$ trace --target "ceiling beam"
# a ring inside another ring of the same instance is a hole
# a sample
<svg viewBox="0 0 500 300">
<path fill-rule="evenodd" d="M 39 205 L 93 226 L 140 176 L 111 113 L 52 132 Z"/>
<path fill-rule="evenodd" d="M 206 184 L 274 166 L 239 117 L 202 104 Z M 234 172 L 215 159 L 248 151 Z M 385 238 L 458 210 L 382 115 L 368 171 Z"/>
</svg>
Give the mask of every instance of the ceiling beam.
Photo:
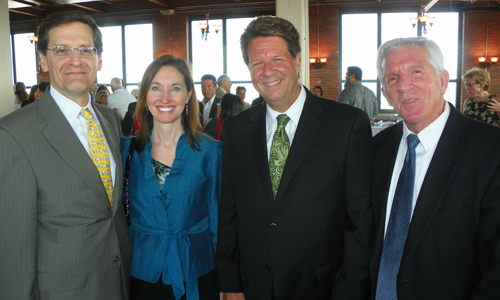
<svg viewBox="0 0 500 300">
<path fill-rule="evenodd" d="M 100 13 L 104 12 L 99 4 L 100 3 L 95 3 L 98 5 L 93 5 L 90 3 L 89 3 L 86 5 L 73 3 L 69 5 L 80 8 L 91 11 Z"/>
<path fill-rule="evenodd" d="M 160 0 L 148 0 L 153 3 L 164 7 L 168 7 L 168 5 L 162 1 Z"/>
</svg>

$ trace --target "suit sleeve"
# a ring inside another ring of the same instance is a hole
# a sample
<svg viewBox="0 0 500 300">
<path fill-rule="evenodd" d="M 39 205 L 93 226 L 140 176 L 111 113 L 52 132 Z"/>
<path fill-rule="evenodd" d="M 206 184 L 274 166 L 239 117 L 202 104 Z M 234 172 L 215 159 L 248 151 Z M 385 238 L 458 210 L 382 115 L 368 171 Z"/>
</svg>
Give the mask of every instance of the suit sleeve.
<svg viewBox="0 0 500 300">
<path fill-rule="evenodd" d="M 223 163 L 222 186 L 222 197 L 219 206 L 219 226 L 217 250 L 217 265 L 219 276 L 220 291 L 232 293 L 242 292 L 242 288 L 240 278 L 239 255 L 237 231 L 237 219 L 231 172 L 230 159 L 230 144 L 231 140 L 227 138 L 227 133 L 224 128 L 229 126 L 222 127 L 222 138 L 225 142 L 223 144 Z M 225 121 L 230 123 L 230 120 Z"/>
<path fill-rule="evenodd" d="M 0 127 L 0 239 L 0 300 L 23 299 L 38 299 L 37 272 L 37 184 L 31 164 L 20 145 L 10 133 Z"/>
<path fill-rule="evenodd" d="M 373 223 L 372 207 L 370 195 L 371 181 L 373 169 L 373 150 L 370 124 L 366 114 L 360 112 L 352 126 L 348 146 L 348 155 L 344 177 L 345 183 L 347 218 L 345 230 L 344 256 L 341 268 L 336 278 L 332 295 L 333 299 L 367 299 L 370 291 L 369 266 L 370 245 Z"/>
<path fill-rule="evenodd" d="M 471 299 L 497 299 L 500 294 L 500 202 L 500 164 L 497 166 L 493 176 L 484 193 L 484 196 L 481 202 L 480 215 L 480 225 L 477 231 L 478 235 L 477 239 L 478 243 L 477 247 L 478 251 L 477 255 L 481 276 L 479 283 L 473 293 Z"/>
</svg>

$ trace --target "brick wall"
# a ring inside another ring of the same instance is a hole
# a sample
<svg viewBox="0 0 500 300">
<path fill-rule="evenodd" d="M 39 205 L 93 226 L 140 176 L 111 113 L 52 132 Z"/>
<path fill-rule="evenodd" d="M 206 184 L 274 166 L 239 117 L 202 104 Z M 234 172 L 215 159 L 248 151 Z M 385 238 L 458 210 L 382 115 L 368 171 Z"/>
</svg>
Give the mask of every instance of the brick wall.
<svg viewBox="0 0 500 300">
<path fill-rule="evenodd" d="M 152 19 L 153 31 L 153 57 L 156 58 L 163 55 L 168 55 L 168 54 L 187 59 L 189 54 L 188 19 L 187 15 L 179 14 L 169 16 L 157 16 Z"/>
<path fill-rule="evenodd" d="M 473 67 L 480 67 L 477 57 L 486 55 L 486 24 L 488 19 L 488 40 L 487 42 L 488 58 L 493 56 L 500 57 L 500 12 L 484 12 L 468 12 L 464 14 L 463 34 L 462 67 L 462 74 Z M 491 79 L 490 88 L 490 92 L 500 95 L 500 61 L 495 66 L 491 66 L 487 70 L 490 74 Z M 467 92 L 462 88 L 462 92 L 461 99 L 467 98 Z"/>
<path fill-rule="evenodd" d="M 319 6 L 319 15 L 316 4 L 309 7 L 309 37 L 310 41 L 309 48 L 309 54 L 312 59 L 318 56 L 318 19 L 319 21 L 319 58 L 327 58 L 327 63 L 321 68 L 317 69 L 310 67 L 310 89 L 319 84 L 323 90 L 323 98 L 336 99 L 339 93 L 340 63 L 339 39 L 340 17 L 338 7 L 327 5 Z"/>
</svg>

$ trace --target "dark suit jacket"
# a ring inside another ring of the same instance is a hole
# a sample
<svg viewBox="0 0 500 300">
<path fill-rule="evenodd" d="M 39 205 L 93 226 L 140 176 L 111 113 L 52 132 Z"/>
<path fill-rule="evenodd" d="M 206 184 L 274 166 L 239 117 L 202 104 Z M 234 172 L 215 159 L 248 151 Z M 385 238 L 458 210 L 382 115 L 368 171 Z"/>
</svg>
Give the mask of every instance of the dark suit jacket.
<svg viewBox="0 0 500 300">
<path fill-rule="evenodd" d="M 435 152 L 421 188 L 410 226 L 399 272 L 397 289 L 399 300 L 466 299 L 500 299 L 500 132 L 499 128 L 476 121 L 462 115 L 450 105 L 451 112 Z M 375 247 L 371 263 L 372 297 L 375 293 L 376 283 L 383 242 L 387 198 L 394 162 L 402 135 L 402 122 L 378 133 L 374 139 L 376 152 L 373 191 L 374 212 L 376 224 Z"/>
<path fill-rule="evenodd" d="M 220 101 L 222 99 L 216 96 L 215 96 L 214 100 L 210 109 L 209 117 L 210 119 L 215 118 L 217 118 L 217 105 Z M 203 119 L 204 105 L 203 101 L 199 101 L 200 117 L 200 121 L 203 126 Z"/>
<path fill-rule="evenodd" d="M 120 124 L 116 114 L 109 108 L 92 104 L 116 163 L 116 174 L 114 186 L 114 204 L 111 208 L 98 171 L 68 122 L 51 96 L 47 91 L 40 100 L 1 119 L 0 126 L 0 206 L 0 300 L 29 299 L 81 300 L 98 299 L 117 300 L 128 299 L 128 285 L 130 274 L 130 246 L 121 198 L 123 187 L 123 174 L 120 151 Z"/>
<path fill-rule="evenodd" d="M 266 104 L 262 103 L 227 119 L 223 127 L 224 152 L 223 183 L 219 220 L 219 236 L 217 250 L 221 292 L 244 292 L 247 300 L 270 300 L 273 289 L 277 300 L 329 299 L 334 281 L 337 276 L 336 294 L 340 299 L 367 298 L 369 294 L 368 264 L 370 231 L 372 227 L 372 214 L 369 193 L 372 168 L 372 146 L 370 125 L 366 114 L 355 108 L 317 97 L 307 90 L 307 96 L 276 197 L 273 201 L 268 164 L 266 138 Z"/>
</svg>

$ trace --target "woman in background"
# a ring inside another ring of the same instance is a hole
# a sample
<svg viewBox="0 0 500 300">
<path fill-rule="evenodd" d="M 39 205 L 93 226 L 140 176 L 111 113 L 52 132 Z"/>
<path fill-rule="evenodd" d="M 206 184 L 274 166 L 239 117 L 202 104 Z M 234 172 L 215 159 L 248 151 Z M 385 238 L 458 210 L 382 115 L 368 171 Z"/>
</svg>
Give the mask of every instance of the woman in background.
<svg viewBox="0 0 500 300">
<path fill-rule="evenodd" d="M 21 107 L 23 102 L 23 101 L 27 100 L 29 96 L 27 92 L 26 91 L 26 87 L 24 83 L 22 82 L 17 82 L 15 86 L 14 91 L 16 102 L 16 109 Z"/>
<path fill-rule="evenodd" d="M 102 90 L 98 92 L 97 92 L 94 99 L 96 103 L 107 107 L 108 104 L 107 99 L 109 95 L 109 92 L 106 90 Z"/>
<path fill-rule="evenodd" d="M 322 97 L 323 95 L 323 91 L 321 86 L 315 86 L 313 89 L 314 96 L 315 94 L 318 97 Z"/>
<path fill-rule="evenodd" d="M 500 110 L 500 103 L 495 99 L 496 95 L 489 93 L 490 83 L 490 77 L 489 73 L 482 69 L 476 67 L 467 71 L 462 77 L 462 81 L 464 82 L 464 86 L 469 96 L 462 104 L 462 113 L 467 116 L 487 123 L 495 126 L 499 126 Z"/>
<path fill-rule="evenodd" d="M 136 114 L 140 127 L 131 147 L 132 138 L 122 139 L 122 156 L 126 167 L 128 154 L 133 150 L 129 163 L 128 187 L 130 224 L 130 236 L 132 248 L 132 257 L 131 300 L 163 300 L 176 299 L 199 300 L 219 300 L 218 280 L 215 261 L 215 251 L 217 236 L 218 206 L 221 187 L 222 150 L 221 143 L 202 135 L 198 104 L 194 89 L 194 84 L 187 64 L 182 59 L 167 55 L 156 59 L 149 65 L 142 79 L 142 86 L 139 92 Z"/>
<path fill-rule="evenodd" d="M 23 101 L 21 107 L 23 107 L 32 103 L 41 98 L 41 95 L 39 91 L 39 86 L 37 85 L 33 85 L 31 88 L 29 96 L 27 100 Z"/>
<path fill-rule="evenodd" d="M 203 132 L 207 133 L 213 138 L 220 141 L 220 134 L 223 122 L 231 115 L 235 115 L 242 111 L 243 109 L 242 103 L 240 97 L 230 93 L 226 93 L 218 104 L 218 117 L 209 121 L 205 127 L 203 128 Z"/>
</svg>

